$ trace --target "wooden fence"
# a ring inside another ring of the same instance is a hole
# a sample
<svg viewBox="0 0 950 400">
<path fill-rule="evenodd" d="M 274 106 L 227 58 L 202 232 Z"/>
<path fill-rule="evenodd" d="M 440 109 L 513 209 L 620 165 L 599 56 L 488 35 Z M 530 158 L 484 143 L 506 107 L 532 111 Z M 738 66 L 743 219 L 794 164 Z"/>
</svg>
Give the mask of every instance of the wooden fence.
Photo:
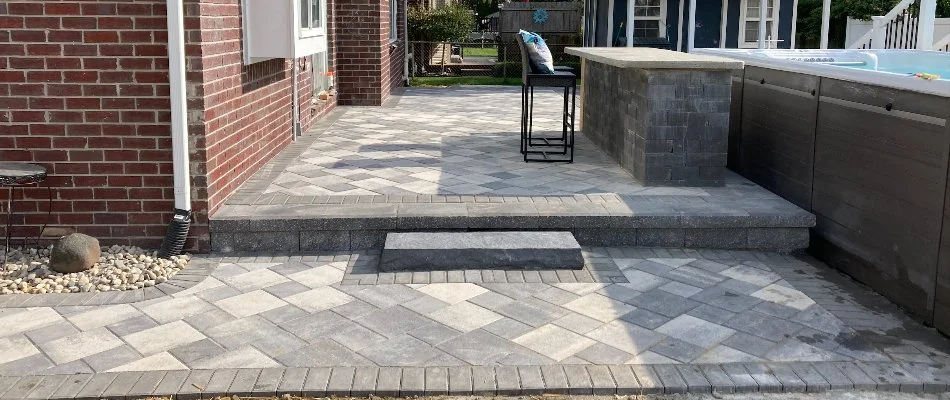
<svg viewBox="0 0 950 400">
<path fill-rule="evenodd" d="M 529 3 L 504 3 L 499 13 L 499 31 L 503 38 L 508 38 L 522 29 L 538 33 L 545 37 L 557 36 L 578 35 L 581 27 L 582 11 L 576 2 L 531 2 Z M 542 23 L 535 22 L 535 13 L 540 10 L 547 16 L 547 20 Z"/>
</svg>

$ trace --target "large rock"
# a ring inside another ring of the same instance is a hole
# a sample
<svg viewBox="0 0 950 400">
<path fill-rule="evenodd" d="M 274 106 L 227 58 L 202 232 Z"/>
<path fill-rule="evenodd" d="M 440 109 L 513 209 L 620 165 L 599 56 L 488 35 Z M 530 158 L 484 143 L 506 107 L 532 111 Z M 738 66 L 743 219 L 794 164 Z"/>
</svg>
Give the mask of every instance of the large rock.
<svg viewBox="0 0 950 400">
<path fill-rule="evenodd" d="M 96 238 L 80 233 L 73 233 L 60 238 L 52 247 L 50 258 L 50 268 L 61 273 L 72 273 L 84 271 L 89 269 L 100 259 L 101 253 L 99 242 Z"/>
</svg>

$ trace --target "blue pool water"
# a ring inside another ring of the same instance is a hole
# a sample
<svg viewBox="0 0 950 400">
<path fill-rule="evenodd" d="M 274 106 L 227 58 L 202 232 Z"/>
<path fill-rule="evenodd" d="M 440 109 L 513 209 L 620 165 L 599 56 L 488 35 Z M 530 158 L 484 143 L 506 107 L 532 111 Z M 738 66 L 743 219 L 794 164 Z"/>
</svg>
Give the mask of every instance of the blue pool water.
<svg viewBox="0 0 950 400">
<path fill-rule="evenodd" d="M 939 80 L 950 80 L 950 68 L 944 68 L 920 66 L 921 67 L 896 66 L 894 67 L 880 66 L 875 71 L 892 73 L 902 75 L 912 75 L 918 73 L 925 73 L 939 75 Z M 842 67 L 870 70 L 875 70 L 872 66 L 865 64 L 861 65 L 838 65 Z"/>
</svg>

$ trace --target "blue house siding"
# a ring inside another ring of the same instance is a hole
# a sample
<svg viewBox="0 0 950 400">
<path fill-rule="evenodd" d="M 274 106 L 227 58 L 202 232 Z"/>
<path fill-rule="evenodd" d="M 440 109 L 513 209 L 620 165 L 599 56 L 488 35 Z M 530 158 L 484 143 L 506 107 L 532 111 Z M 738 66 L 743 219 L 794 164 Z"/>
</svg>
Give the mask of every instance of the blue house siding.
<svg viewBox="0 0 950 400">
<path fill-rule="evenodd" d="M 680 39 L 687 37 L 686 25 L 688 8 L 688 2 L 684 3 L 683 14 L 684 27 L 679 25 L 679 0 L 667 0 L 668 38 L 676 50 L 685 50 L 685 40 L 683 40 L 683 49 L 676 47 Z"/>
<path fill-rule="evenodd" d="M 699 1 L 696 14 L 696 24 L 694 46 L 698 48 L 711 47 L 720 47 L 720 40 L 722 12 L 722 1 L 714 1 L 684 0 L 683 13 L 680 17 L 679 0 L 667 0 L 666 27 L 667 38 L 675 48 L 682 36 L 682 50 L 686 50 L 688 30 L 687 26 L 689 5 L 689 1 Z M 598 26 L 594 41 L 597 46 L 613 46 L 618 36 L 625 37 L 625 27 L 621 27 L 621 23 L 625 24 L 627 0 L 614 0 L 614 8 L 610 10 L 610 0 L 586 0 L 597 2 L 597 13 L 596 18 Z M 781 0 L 778 27 L 778 39 L 782 40 L 777 46 L 781 48 L 790 48 L 795 0 Z M 740 28 L 741 0 L 728 0 L 725 48 L 739 48 L 738 38 Z M 608 18 L 613 19 L 612 31 L 608 32 Z M 684 24 L 679 26 L 681 16 Z"/>
<path fill-rule="evenodd" d="M 783 41 L 779 43 L 777 47 L 785 49 L 791 48 L 791 41 L 792 37 L 791 33 L 793 24 L 794 4 L 794 0 L 782 0 L 780 3 L 780 17 L 778 29 L 778 33 L 779 39 Z"/>
<path fill-rule="evenodd" d="M 738 40 L 740 24 L 741 8 L 741 0 L 730 0 L 728 4 L 727 29 L 726 34 L 726 48 L 739 48 Z"/>
<path fill-rule="evenodd" d="M 697 7 L 696 14 L 696 22 L 694 47 L 698 48 L 711 47 L 719 47 L 721 29 L 720 28 L 722 5 L 721 1 L 713 1 L 696 3 L 702 7 Z M 684 10 L 684 21 L 688 21 L 688 9 L 689 3 L 687 2 L 686 10 Z M 687 0 L 690 1 L 699 1 L 697 0 Z"/>
</svg>

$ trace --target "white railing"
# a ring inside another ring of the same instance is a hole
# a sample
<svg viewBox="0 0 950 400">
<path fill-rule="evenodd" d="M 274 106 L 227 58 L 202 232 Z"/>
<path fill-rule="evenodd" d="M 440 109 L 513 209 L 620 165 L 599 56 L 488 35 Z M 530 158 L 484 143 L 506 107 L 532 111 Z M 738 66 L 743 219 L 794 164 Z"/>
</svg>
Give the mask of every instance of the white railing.
<svg viewBox="0 0 950 400">
<path fill-rule="evenodd" d="M 872 17 L 872 29 L 851 45 L 849 49 L 890 48 L 916 48 L 916 36 L 917 18 L 911 16 L 908 10 L 917 0 L 903 0 L 885 15 Z M 888 47 L 891 43 L 895 47 Z M 908 46 L 912 40 L 912 45 Z"/>
<path fill-rule="evenodd" d="M 934 50 L 946 52 L 950 52 L 950 34 L 948 34 L 942 38 L 937 40 L 934 45 Z"/>
</svg>

